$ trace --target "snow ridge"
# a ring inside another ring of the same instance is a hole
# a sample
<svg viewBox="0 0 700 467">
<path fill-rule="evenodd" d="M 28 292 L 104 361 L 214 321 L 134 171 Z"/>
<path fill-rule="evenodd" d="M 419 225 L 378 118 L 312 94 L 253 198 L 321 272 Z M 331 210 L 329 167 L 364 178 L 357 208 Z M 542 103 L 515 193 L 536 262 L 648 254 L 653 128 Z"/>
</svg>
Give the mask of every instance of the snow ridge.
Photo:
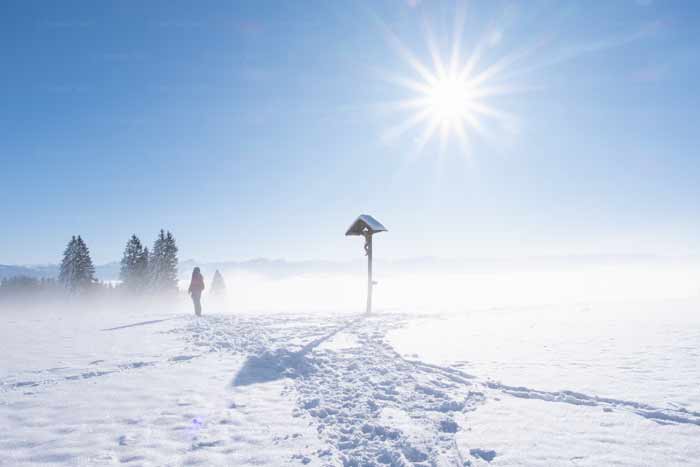
<svg viewBox="0 0 700 467">
<path fill-rule="evenodd" d="M 537 399 L 552 402 L 566 403 L 576 405 L 599 406 L 606 410 L 619 409 L 630 410 L 641 416 L 662 424 L 673 423 L 700 425 L 700 412 L 691 411 L 686 409 L 659 408 L 646 404 L 632 401 L 588 395 L 578 392 L 566 390 L 551 392 L 522 387 L 510 386 L 496 382 L 490 381 L 485 383 L 487 387 L 498 390 L 515 397 L 530 399 Z"/>
</svg>

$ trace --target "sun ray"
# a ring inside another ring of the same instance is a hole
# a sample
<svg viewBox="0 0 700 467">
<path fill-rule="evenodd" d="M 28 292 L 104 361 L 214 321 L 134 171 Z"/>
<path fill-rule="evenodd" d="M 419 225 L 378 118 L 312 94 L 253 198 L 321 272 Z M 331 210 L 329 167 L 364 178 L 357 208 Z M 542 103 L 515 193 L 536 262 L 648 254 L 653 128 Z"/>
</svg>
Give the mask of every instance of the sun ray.
<svg viewBox="0 0 700 467">
<path fill-rule="evenodd" d="M 474 115 L 467 113 L 465 116 L 465 118 L 472 129 L 473 129 L 479 134 L 483 136 L 487 133 L 486 132 L 482 124 Z"/>
<path fill-rule="evenodd" d="M 542 89 L 541 87 L 533 86 L 518 86 L 506 84 L 498 84 L 500 85 L 477 86 L 473 86 L 473 95 L 476 101 L 478 100 L 489 97 L 519 94 L 526 92 L 534 92 Z"/>
<path fill-rule="evenodd" d="M 419 127 L 423 126 L 416 140 L 418 152 L 422 151 L 430 141 L 436 140 L 441 154 L 445 152 L 453 136 L 465 154 L 472 140 L 472 133 L 486 139 L 489 133 L 483 121 L 488 120 L 501 123 L 504 128 L 517 123 L 512 115 L 494 107 L 488 100 L 492 97 L 521 92 L 526 89 L 507 82 L 506 77 L 513 66 L 519 63 L 532 52 L 532 48 L 521 48 L 488 63 L 483 63 L 501 37 L 494 43 L 493 31 L 478 40 L 464 62 L 462 59 L 465 11 L 461 8 L 455 16 L 447 54 L 444 59 L 430 23 L 423 23 L 428 55 L 427 66 L 391 32 L 387 32 L 390 42 L 417 76 L 386 75 L 386 79 L 415 95 L 386 105 L 393 110 L 409 112 L 409 116 L 403 121 L 388 130 L 384 139 L 393 140 Z"/>
<path fill-rule="evenodd" d="M 525 48 L 500 58 L 497 62 L 496 62 L 486 68 L 474 77 L 473 80 L 474 84 L 480 84 L 494 78 L 506 70 L 514 64 L 528 56 L 532 52 L 532 48 Z"/>
<path fill-rule="evenodd" d="M 382 73 L 381 75 L 384 80 L 391 83 L 396 84 L 406 89 L 425 94 L 430 91 L 431 87 L 428 83 L 419 81 L 415 79 L 403 76 L 393 73 Z"/>
<path fill-rule="evenodd" d="M 419 60 L 383 22 L 380 22 L 387 36 L 389 44 L 396 50 L 400 57 L 414 69 L 428 84 L 432 84 L 436 79 L 435 75 Z"/>
<path fill-rule="evenodd" d="M 508 113 L 494 108 L 482 103 L 474 102 L 470 104 L 470 109 L 475 113 L 491 117 L 498 120 L 506 121 L 513 120 L 514 116 Z"/>
<path fill-rule="evenodd" d="M 444 154 L 446 149 L 449 138 L 450 131 L 451 121 L 441 121 L 439 128 L 440 128 L 439 145 L 440 155 Z"/>
<path fill-rule="evenodd" d="M 424 108 L 428 105 L 428 100 L 424 97 L 416 97 L 418 98 L 406 99 L 400 100 L 395 102 L 394 104 L 397 110 L 412 108 Z"/>
<path fill-rule="evenodd" d="M 435 69 L 435 75 L 438 80 L 443 79 L 446 75 L 445 65 L 444 64 L 432 29 L 428 23 L 426 23 L 424 28 L 426 33 L 427 43 L 432 61 Z"/>
<path fill-rule="evenodd" d="M 432 138 L 440 123 L 440 122 L 435 120 L 431 120 L 427 126 L 424 129 L 421 135 L 418 140 L 417 150 L 420 154 L 425 147 Z"/>
<path fill-rule="evenodd" d="M 464 67 L 457 74 L 461 79 L 465 79 L 469 77 L 474 69 L 475 69 L 481 58 L 482 53 L 483 49 L 483 43 L 479 42 L 474 48 L 472 52 L 466 62 Z"/>
<path fill-rule="evenodd" d="M 454 17 L 452 44 L 452 51 L 450 61 L 449 73 L 452 75 L 458 74 L 460 67 L 460 60 L 462 40 L 464 29 L 466 13 L 466 9 L 463 4 L 460 4 Z"/>
<path fill-rule="evenodd" d="M 460 147 L 465 155 L 467 153 L 469 145 L 468 142 L 468 137 L 464 127 L 461 123 L 455 126 L 455 131 Z M 464 118 L 471 118 L 468 115 Z"/>
<path fill-rule="evenodd" d="M 383 139 L 388 142 L 394 141 L 404 134 L 424 121 L 430 119 L 430 110 L 425 109 L 403 122 L 388 129 L 384 134 Z"/>
<path fill-rule="evenodd" d="M 387 115 L 404 114 L 408 111 L 413 113 L 423 111 L 427 106 L 426 98 L 422 97 L 417 97 L 415 98 L 410 98 L 391 101 L 380 102 L 370 105 L 369 108 L 374 110 L 377 113 Z"/>
</svg>

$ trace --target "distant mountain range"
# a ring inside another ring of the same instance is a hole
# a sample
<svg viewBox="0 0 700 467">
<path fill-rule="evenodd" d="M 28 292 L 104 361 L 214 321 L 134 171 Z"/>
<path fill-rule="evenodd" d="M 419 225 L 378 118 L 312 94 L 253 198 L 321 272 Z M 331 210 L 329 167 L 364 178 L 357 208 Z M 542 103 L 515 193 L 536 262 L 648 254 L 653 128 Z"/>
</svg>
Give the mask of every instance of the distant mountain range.
<svg viewBox="0 0 700 467">
<path fill-rule="evenodd" d="M 375 260 L 376 267 L 388 272 L 479 272 L 532 269 L 566 269 L 596 266 L 608 266 L 633 265 L 654 267 L 689 264 L 700 264 L 700 256 L 671 257 L 647 255 L 575 255 L 571 256 L 543 256 L 511 259 L 497 258 L 473 258 L 449 259 L 430 257 L 411 258 L 395 260 Z M 187 278 L 193 267 L 199 266 L 206 277 L 218 269 L 223 272 L 247 272 L 274 278 L 280 278 L 307 273 L 363 273 L 366 263 L 363 257 L 352 261 L 289 261 L 281 259 L 272 259 L 261 258 L 243 261 L 205 262 L 201 263 L 191 259 L 179 262 L 180 278 Z M 37 278 L 57 278 L 59 269 L 59 265 L 0 265 L 0 279 L 15 276 L 25 276 Z M 96 266 L 96 276 L 103 281 L 113 281 L 119 278 L 120 263 L 116 261 Z"/>
<path fill-rule="evenodd" d="M 191 259 L 179 262 L 179 271 L 182 278 L 188 277 L 190 272 L 195 266 L 199 266 L 205 274 L 212 273 L 218 269 L 222 271 L 235 271 L 256 273 L 267 276 L 281 277 L 303 273 L 324 272 L 347 272 L 355 270 L 365 263 L 358 261 L 344 263 L 325 261 L 303 261 L 293 262 L 282 260 L 272 260 L 262 258 L 244 261 L 213 262 L 201 263 Z M 36 278 L 57 278 L 59 273 L 59 265 L 0 265 L 0 279 L 17 276 L 24 276 Z M 120 265 L 117 261 L 95 266 L 96 277 L 103 281 L 119 280 Z"/>
<path fill-rule="evenodd" d="M 58 276 L 58 265 L 27 266 L 5 265 L 0 265 L 0 279 L 16 276 L 24 276 L 38 278 L 52 278 Z"/>
</svg>

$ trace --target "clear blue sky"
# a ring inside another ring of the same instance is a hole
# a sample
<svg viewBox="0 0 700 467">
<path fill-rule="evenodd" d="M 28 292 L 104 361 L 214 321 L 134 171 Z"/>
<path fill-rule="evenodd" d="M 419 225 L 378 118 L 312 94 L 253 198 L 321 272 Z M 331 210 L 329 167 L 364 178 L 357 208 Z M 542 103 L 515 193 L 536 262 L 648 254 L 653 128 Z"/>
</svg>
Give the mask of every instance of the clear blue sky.
<svg viewBox="0 0 700 467">
<path fill-rule="evenodd" d="M 406 0 L 364 1 L 21 1 L 0 4 L 0 264 L 57 262 L 70 235 L 82 233 L 98 263 L 119 259 L 128 236 L 135 232 L 150 245 L 161 227 L 174 231 L 183 259 L 222 260 L 267 256 L 294 259 L 347 259 L 362 255 L 360 240 L 343 237 L 346 227 L 359 213 L 372 213 L 391 230 L 377 239 L 377 254 L 387 257 L 621 253 L 687 254 L 700 252 L 700 3 L 692 1 L 626 0 L 613 1 L 471 2 L 466 5 L 461 60 L 470 57 L 476 44 L 485 44 L 476 71 L 507 59 L 497 81 L 513 91 L 484 101 L 508 115 L 507 119 L 478 116 L 484 134 L 469 128 L 467 149 L 450 136 L 444 145 L 436 136 L 418 151 L 421 124 L 397 136 L 390 130 L 411 116 L 386 104 L 411 97 L 412 91 L 397 84 L 397 78 L 418 76 L 396 46 L 398 40 L 431 70 L 429 29 L 437 49 L 448 55 L 454 16 L 461 7 L 452 2 Z"/>
</svg>

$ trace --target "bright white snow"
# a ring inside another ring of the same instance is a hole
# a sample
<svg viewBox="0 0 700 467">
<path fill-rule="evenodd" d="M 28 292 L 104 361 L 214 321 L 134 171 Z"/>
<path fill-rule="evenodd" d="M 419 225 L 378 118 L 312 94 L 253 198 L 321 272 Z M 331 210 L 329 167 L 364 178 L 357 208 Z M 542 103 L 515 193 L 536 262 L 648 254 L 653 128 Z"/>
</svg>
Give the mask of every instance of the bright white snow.
<svg viewBox="0 0 700 467">
<path fill-rule="evenodd" d="M 240 314 L 214 306 L 197 320 L 184 302 L 168 307 L 125 306 L 115 310 L 4 311 L 0 339 L 0 466 L 61 465 L 230 465 L 407 466 L 522 465 L 700 465 L 700 310 L 697 300 L 646 300 L 636 303 L 628 301 L 546 306 L 478 308 L 448 314 L 405 307 L 368 316 L 328 311 L 277 313 L 257 310 Z M 291 290 L 288 284 L 278 283 L 277 290 Z"/>
</svg>

